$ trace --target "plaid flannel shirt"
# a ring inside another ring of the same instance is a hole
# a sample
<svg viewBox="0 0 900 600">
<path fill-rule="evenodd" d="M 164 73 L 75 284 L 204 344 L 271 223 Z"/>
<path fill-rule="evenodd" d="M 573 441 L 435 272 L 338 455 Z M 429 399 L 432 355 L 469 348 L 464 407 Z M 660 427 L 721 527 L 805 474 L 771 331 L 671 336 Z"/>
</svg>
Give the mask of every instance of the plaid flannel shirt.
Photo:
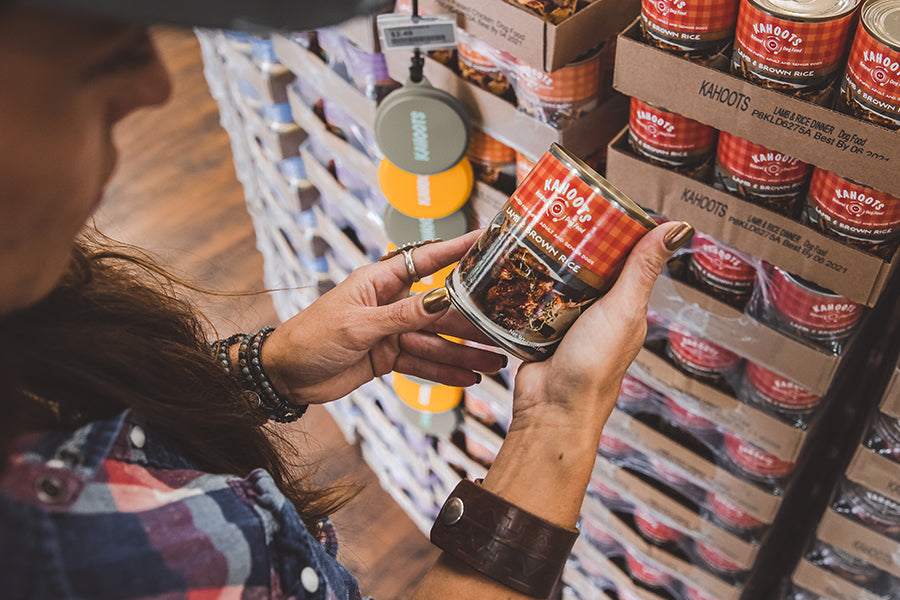
<svg viewBox="0 0 900 600">
<path fill-rule="evenodd" d="M 116 598 L 169 600 L 295 598 L 322 600 L 360 600 L 357 582 L 336 560 L 337 543 L 331 523 L 326 523 L 324 540 L 312 538 L 291 503 L 283 496 L 266 470 L 255 470 L 246 477 L 205 474 L 170 447 L 130 410 L 108 420 L 94 422 L 73 432 L 48 432 L 18 437 L 7 469 L 0 476 L 0 596 L 9 600 L 38 598 L 102 600 Z"/>
</svg>

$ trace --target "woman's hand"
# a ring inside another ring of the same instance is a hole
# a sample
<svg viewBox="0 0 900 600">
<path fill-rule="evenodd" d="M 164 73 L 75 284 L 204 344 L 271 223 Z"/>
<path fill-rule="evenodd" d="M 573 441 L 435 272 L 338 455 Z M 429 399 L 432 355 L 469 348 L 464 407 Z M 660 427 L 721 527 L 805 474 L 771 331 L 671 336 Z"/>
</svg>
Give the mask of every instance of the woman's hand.
<svg viewBox="0 0 900 600">
<path fill-rule="evenodd" d="M 684 223 L 670 223 L 658 227 L 642 238 L 631 253 L 617 282 L 609 292 L 580 315 L 550 358 L 543 362 L 523 365 L 516 377 L 513 425 L 543 424 L 587 428 L 598 436 L 613 407 L 625 372 L 639 351 L 646 335 L 646 312 L 651 291 L 657 278 L 673 251 L 688 241 L 694 229 Z"/>
<path fill-rule="evenodd" d="M 490 342 L 456 311 L 448 311 L 449 301 L 437 292 L 425 303 L 422 298 L 429 294 L 409 295 L 411 281 L 401 254 L 388 260 L 359 268 L 345 280 L 304 310 L 278 327 L 263 345 L 262 362 L 276 389 L 298 404 L 323 403 L 340 398 L 375 377 L 394 371 L 454 386 L 469 386 L 480 380 L 479 372 L 495 372 L 505 364 L 505 357 L 499 354 L 451 342 L 436 334 L 442 334 L 486 343 Z M 421 276 L 427 276 L 459 260 L 474 242 L 480 232 L 473 232 L 456 239 L 424 245 L 412 251 L 416 272 Z"/>
</svg>

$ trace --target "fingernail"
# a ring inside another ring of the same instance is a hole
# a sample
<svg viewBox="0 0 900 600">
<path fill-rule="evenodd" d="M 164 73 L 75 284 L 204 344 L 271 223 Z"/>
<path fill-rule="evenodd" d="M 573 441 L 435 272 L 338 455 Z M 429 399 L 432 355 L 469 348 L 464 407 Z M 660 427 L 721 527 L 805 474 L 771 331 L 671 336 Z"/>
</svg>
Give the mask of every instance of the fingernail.
<svg viewBox="0 0 900 600">
<path fill-rule="evenodd" d="M 433 314 L 440 312 L 446 309 L 450 306 L 450 301 L 448 291 L 444 286 L 430 291 L 425 294 L 423 298 L 423 306 L 426 312 Z"/>
<path fill-rule="evenodd" d="M 476 385 L 481 383 L 482 379 L 482 374 L 480 373 L 475 373 L 476 379 L 475 383 Z"/>
<path fill-rule="evenodd" d="M 694 234 L 694 229 L 689 223 L 681 222 L 681 223 L 669 231 L 664 238 L 664 246 L 670 251 L 674 252 L 683 246 L 691 239 Z"/>
</svg>

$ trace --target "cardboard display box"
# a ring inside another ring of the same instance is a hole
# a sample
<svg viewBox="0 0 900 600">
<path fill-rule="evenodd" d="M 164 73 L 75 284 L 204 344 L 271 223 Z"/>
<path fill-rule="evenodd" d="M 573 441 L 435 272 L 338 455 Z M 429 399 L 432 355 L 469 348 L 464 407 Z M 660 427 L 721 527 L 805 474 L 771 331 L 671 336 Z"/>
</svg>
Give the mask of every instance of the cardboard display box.
<svg viewBox="0 0 900 600">
<path fill-rule="evenodd" d="M 900 543 L 877 533 L 873 530 L 836 512 L 832 509 L 828 509 L 821 519 L 816 535 L 820 540 L 867 562 L 891 574 L 896 577 L 900 577 Z"/>
<path fill-rule="evenodd" d="M 730 560 L 743 568 L 751 568 L 759 549 L 758 545 L 742 540 L 733 534 L 723 529 L 677 502 L 664 493 L 646 483 L 632 474 L 614 465 L 599 455 L 595 463 L 594 472 L 604 484 L 624 497 L 633 504 L 640 506 L 652 512 L 669 526 L 678 530 L 692 539 L 701 541 L 715 548 Z"/>
<path fill-rule="evenodd" d="M 900 198 L 900 181 L 895 174 L 900 162 L 900 133 L 784 94 L 756 86 L 745 80 L 654 48 L 642 42 L 639 24 L 636 20 L 618 39 L 613 86 L 623 93 L 683 115 L 844 176 Z"/>
<path fill-rule="evenodd" d="M 286 88 L 294 78 L 294 74 L 286 67 L 274 70 L 269 73 L 264 72 L 252 58 L 234 48 L 232 44 L 223 41 L 217 45 L 226 63 L 226 68 L 229 73 L 229 77 L 239 77 L 245 79 L 257 93 L 263 101 L 269 104 L 283 103 L 287 101 Z M 221 39 L 225 36 L 220 33 L 216 36 Z"/>
<path fill-rule="evenodd" d="M 658 280 L 651 295 L 650 308 L 670 320 L 679 322 L 696 331 L 696 334 L 732 351 L 749 360 L 792 380 L 818 395 L 823 395 L 828 389 L 842 358 L 803 343 L 767 326 L 745 313 L 687 284 L 662 274 Z"/>
<path fill-rule="evenodd" d="M 572 121 L 562 129 L 556 129 L 519 110 L 511 103 L 461 78 L 450 68 L 430 58 L 425 58 L 424 74 L 431 84 L 450 93 L 459 99 L 467 109 L 474 125 L 503 143 L 530 157 L 540 157 L 547 151 L 551 143 L 556 142 L 580 157 L 587 157 L 604 147 L 628 120 L 629 99 L 617 93 L 592 111 Z M 388 71 L 395 80 L 406 81 L 410 62 L 409 54 L 401 52 L 387 53 Z"/>
<path fill-rule="evenodd" d="M 452 13 L 457 15 L 457 26 L 497 49 L 505 51 L 525 63 L 549 71 L 559 69 L 624 29 L 640 12 L 640 2 L 636 0 L 594 0 L 556 26 L 514 2 L 466 0 L 421 0 L 419 6 L 422 13 L 435 14 Z"/>
<path fill-rule="evenodd" d="M 276 55 L 282 63 L 292 71 L 296 76 L 313 81 L 326 98 L 335 102 L 363 126 L 371 130 L 374 126 L 376 102 L 367 98 L 360 90 L 332 70 L 316 55 L 308 51 L 299 44 L 282 35 L 273 35 L 272 40 Z"/>
<path fill-rule="evenodd" d="M 235 94 L 235 105 L 243 120 L 245 129 L 249 134 L 256 139 L 267 155 L 272 161 L 276 162 L 285 158 L 299 156 L 299 145 L 306 139 L 306 133 L 296 124 L 287 124 L 278 131 L 270 128 L 259 112 L 245 102 L 243 98 Z"/>
<path fill-rule="evenodd" d="M 846 477 L 852 481 L 876 492 L 896 502 L 900 502 L 900 464 L 878 454 L 866 446 L 860 445 L 845 472 Z"/>
<path fill-rule="evenodd" d="M 660 392 L 669 389 L 690 397 L 696 402 L 686 408 L 714 422 L 725 430 L 731 431 L 763 450 L 785 461 L 796 462 L 806 436 L 806 431 L 793 427 L 762 411 L 683 373 L 663 358 L 643 347 L 627 372 Z"/>
<path fill-rule="evenodd" d="M 670 554 L 661 548 L 648 543 L 636 532 L 594 498 L 586 496 L 582 509 L 582 517 L 591 519 L 605 530 L 624 546 L 648 559 L 656 566 L 670 575 L 719 600 L 739 600 L 740 588 L 730 585 L 699 567 Z"/>
<path fill-rule="evenodd" d="M 900 248 L 889 262 L 841 243 L 808 226 L 719 190 L 709 185 L 642 160 L 629 150 L 626 127 L 610 145 L 607 163 L 607 178 L 640 205 L 670 217 L 687 220 L 697 229 L 730 246 L 767 261 L 857 302 L 873 307 L 883 290 L 889 277 L 900 263 Z"/>
<path fill-rule="evenodd" d="M 880 406 L 880 410 L 892 417 L 900 419 L 900 366 L 894 369 L 893 374 L 886 390 L 882 398 Z"/>
<path fill-rule="evenodd" d="M 654 456 L 663 460 L 701 488 L 727 498 L 745 512 L 765 523 L 772 523 L 783 498 L 772 494 L 714 464 L 704 460 L 666 436 L 635 420 L 625 413 L 614 409 L 606 425 L 604 431 L 648 455 Z"/>
<path fill-rule="evenodd" d="M 803 558 L 793 573 L 792 580 L 796 585 L 819 596 L 836 600 L 883 600 L 882 597 L 857 586 L 827 570 L 819 568 Z"/>
</svg>

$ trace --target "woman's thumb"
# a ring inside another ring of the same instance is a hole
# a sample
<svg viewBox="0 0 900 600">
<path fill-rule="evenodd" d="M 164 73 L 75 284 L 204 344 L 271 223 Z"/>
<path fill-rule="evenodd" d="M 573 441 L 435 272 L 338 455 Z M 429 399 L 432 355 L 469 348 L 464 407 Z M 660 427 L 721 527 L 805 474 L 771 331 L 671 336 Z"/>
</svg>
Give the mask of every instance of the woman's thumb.
<svg viewBox="0 0 900 600">
<path fill-rule="evenodd" d="M 635 246 L 629 256 L 617 282 L 607 296 L 611 300 L 618 296 L 631 303 L 640 302 L 643 306 L 647 302 L 653 287 L 666 262 L 671 258 L 674 252 L 689 242 L 694 233 L 693 227 L 685 222 L 670 222 L 655 228 L 643 237 Z"/>
<path fill-rule="evenodd" d="M 450 305 L 449 295 L 446 288 L 442 287 L 421 294 L 417 294 L 392 303 L 374 308 L 373 328 L 379 337 L 415 331 L 425 328 L 441 317 Z"/>
</svg>

